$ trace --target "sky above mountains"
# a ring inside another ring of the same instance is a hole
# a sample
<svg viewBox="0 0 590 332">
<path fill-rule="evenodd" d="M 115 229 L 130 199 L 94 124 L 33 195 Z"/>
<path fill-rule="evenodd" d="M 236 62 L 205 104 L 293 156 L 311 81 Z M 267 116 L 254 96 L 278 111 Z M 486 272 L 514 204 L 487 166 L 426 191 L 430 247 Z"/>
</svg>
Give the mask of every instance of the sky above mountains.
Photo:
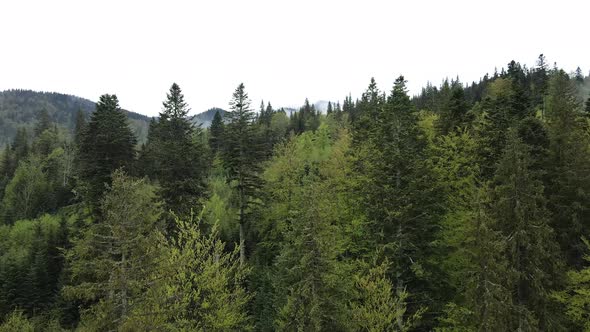
<svg viewBox="0 0 590 332">
<path fill-rule="evenodd" d="M 460 77 L 463 82 L 473 81 L 504 66 L 512 59 L 532 67 L 540 53 L 544 53 L 549 61 L 571 72 L 579 65 L 586 74 L 590 68 L 590 53 L 586 15 L 590 9 L 590 3 L 586 1 L 403 1 L 275 1 L 93 1 L 18 1 L 3 2 L 1 7 L 0 90 L 18 88 L 67 93 L 94 100 L 102 93 L 117 93 L 123 108 L 147 115 L 157 115 L 171 82 L 178 82 L 195 114 L 212 107 L 227 108 L 232 92 L 243 81 L 256 109 L 263 98 L 276 106 L 299 106 L 306 100 L 341 100 L 350 93 L 356 98 L 366 87 L 371 77 L 375 77 L 381 89 L 389 90 L 395 78 L 403 73 L 413 94 L 429 81 L 438 85 L 444 77 Z"/>
</svg>

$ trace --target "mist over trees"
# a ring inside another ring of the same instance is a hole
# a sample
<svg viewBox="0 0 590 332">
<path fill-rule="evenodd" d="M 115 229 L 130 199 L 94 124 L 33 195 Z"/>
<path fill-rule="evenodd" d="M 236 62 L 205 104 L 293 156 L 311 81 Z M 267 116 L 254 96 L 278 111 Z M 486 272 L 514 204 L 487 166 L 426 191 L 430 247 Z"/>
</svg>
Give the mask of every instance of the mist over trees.
<svg viewBox="0 0 590 332">
<path fill-rule="evenodd" d="M 228 94 L 228 111 L 213 108 L 200 118 L 208 127 L 197 125 L 178 83 L 162 93 L 161 113 L 146 124 L 145 140 L 138 137 L 116 95 L 101 95 L 90 116 L 70 104 L 40 111 L 12 96 L 13 108 L 27 110 L 20 121 L 0 122 L 0 128 L 10 128 L 10 139 L 0 152 L 0 331 L 572 331 L 590 331 L 590 78 L 579 69 L 570 74 L 546 61 L 542 54 L 531 69 L 513 60 L 503 69 L 468 85 L 454 79 L 427 85 L 417 96 L 409 96 L 404 75 L 382 88 L 371 78 L 358 100 L 346 95 L 342 102 L 329 102 L 323 113 L 307 100 L 295 111 L 276 108 L 269 101 L 253 106 L 243 82 Z M 60 116 L 68 113 L 67 127 Z"/>
</svg>

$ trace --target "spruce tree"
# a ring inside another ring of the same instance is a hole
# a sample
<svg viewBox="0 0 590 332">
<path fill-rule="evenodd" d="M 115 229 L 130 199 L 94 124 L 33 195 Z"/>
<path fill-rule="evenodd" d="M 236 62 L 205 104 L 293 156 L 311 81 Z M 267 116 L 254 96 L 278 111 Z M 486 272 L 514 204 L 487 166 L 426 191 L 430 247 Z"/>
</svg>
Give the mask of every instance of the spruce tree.
<svg viewBox="0 0 590 332">
<path fill-rule="evenodd" d="M 162 228 L 159 218 L 161 212 L 154 188 L 143 180 L 130 179 L 120 169 L 113 173 L 112 183 L 101 202 L 100 208 L 103 217 L 101 222 L 92 224 L 82 232 L 82 236 L 73 242 L 73 248 L 66 255 L 71 276 L 71 282 L 64 289 L 65 297 L 71 300 L 78 300 L 88 305 L 82 308 L 82 325 L 91 330 L 116 330 L 135 314 L 135 307 L 140 303 L 145 291 L 154 284 L 155 269 L 160 258 L 159 248 L 155 245 Z"/>
<path fill-rule="evenodd" d="M 439 117 L 436 123 L 436 128 L 439 135 L 445 135 L 452 131 L 459 130 L 466 127 L 469 121 L 467 112 L 470 109 L 465 99 L 464 89 L 460 85 L 452 88 L 450 98 L 442 105 Z"/>
<path fill-rule="evenodd" d="M 555 240 L 553 231 L 549 225 L 549 213 L 546 209 L 542 183 L 539 178 L 531 169 L 532 162 L 528 146 L 522 142 L 515 132 L 511 130 L 506 149 L 498 167 L 494 180 L 497 185 L 493 190 L 492 201 L 489 214 L 493 220 L 493 229 L 499 233 L 505 246 L 503 253 L 507 261 L 507 275 L 510 276 L 505 287 L 511 291 L 512 297 L 509 303 L 512 307 L 507 326 L 509 330 L 533 331 L 538 330 L 557 330 L 560 325 L 558 313 L 551 309 L 551 302 L 548 296 L 559 282 L 561 269 L 559 249 Z"/>
<path fill-rule="evenodd" d="M 167 98 L 163 103 L 163 108 L 159 115 L 159 122 L 150 124 L 150 132 L 143 156 L 148 168 L 147 174 L 161 186 L 160 194 L 165 203 L 165 209 L 187 217 L 192 209 L 197 208 L 199 199 L 204 196 L 204 181 L 206 162 L 205 152 L 200 139 L 201 130 L 193 125 L 188 116 L 189 109 L 179 86 L 174 82 L 167 94 Z"/>
<path fill-rule="evenodd" d="M 120 108 L 116 95 L 105 94 L 101 96 L 96 106 L 96 110 L 92 115 L 86 129 L 82 135 L 79 154 L 80 158 L 80 177 L 83 182 L 83 193 L 88 202 L 94 207 L 98 207 L 102 194 L 105 190 L 107 184 L 111 183 L 111 172 L 122 167 L 130 170 L 134 160 L 135 152 L 136 138 L 129 126 L 127 118 Z"/>
<path fill-rule="evenodd" d="M 366 172 L 367 182 L 361 190 L 361 197 L 365 197 L 365 206 L 375 243 L 383 247 L 392 264 L 389 276 L 395 285 L 398 296 L 406 289 L 410 294 L 418 298 L 413 303 L 420 303 L 419 299 L 427 298 L 432 283 L 425 277 L 434 266 L 428 263 L 433 247 L 429 244 L 434 240 L 439 225 L 440 205 L 440 192 L 434 184 L 434 173 L 425 160 L 425 142 L 411 101 L 407 93 L 405 79 L 401 75 L 396 81 L 386 103 L 377 114 L 378 120 L 373 122 L 367 146 L 359 148 L 359 158 L 365 159 L 359 171 Z M 419 311 L 419 305 L 410 305 L 409 314 Z M 432 305 L 437 304 L 429 299 Z"/>
<path fill-rule="evenodd" d="M 221 151 L 223 146 L 224 125 L 223 120 L 221 115 L 218 110 L 214 116 L 211 124 L 210 131 L 209 145 L 211 150 L 214 155 Z"/>
<path fill-rule="evenodd" d="M 35 136 L 38 136 L 46 130 L 51 128 L 52 124 L 49 114 L 46 109 L 42 109 L 37 115 L 37 122 L 35 126 L 34 131 Z"/>
<path fill-rule="evenodd" d="M 248 224 L 248 216 L 255 201 L 260 184 L 259 174 L 260 146 L 253 122 L 254 114 L 250 107 L 250 100 L 242 82 L 234 91 L 230 105 L 231 111 L 227 113 L 227 124 L 225 128 L 224 143 L 224 149 L 222 155 L 223 162 L 228 171 L 229 181 L 234 181 L 238 195 L 238 202 L 239 212 L 237 219 L 239 229 L 240 261 L 244 265 L 246 258 L 246 235 Z"/>
<path fill-rule="evenodd" d="M 548 185 L 546 192 L 549 199 L 549 208 L 552 213 L 552 225 L 559 237 L 559 242 L 569 264 L 575 268 L 579 268 L 583 262 L 582 258 L 585 247 L 579 236 L 590 236 L 590 226 L 586 221 L 590 219 L 590 142 L 580 117 L 581 106 L 578 101 L 575 88 L 565 72 L 559 71 L 552 74 L 549 86 L 549 94 L 547 98 L 547 124 L 550 140 L 547 170 Z"/>
</svg>

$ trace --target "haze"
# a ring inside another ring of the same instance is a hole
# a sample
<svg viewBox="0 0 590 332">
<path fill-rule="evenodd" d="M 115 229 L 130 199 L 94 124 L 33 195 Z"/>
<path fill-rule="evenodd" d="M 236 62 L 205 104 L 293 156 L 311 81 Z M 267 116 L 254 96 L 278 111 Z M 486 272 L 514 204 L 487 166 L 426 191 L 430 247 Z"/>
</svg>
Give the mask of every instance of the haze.
<svg viewBox="0 0 590 332">
<path fill-rule="evenodd" d="M 235 87 L 243 81 L 255 107 L 264 99 L 276 106 L 297 106 L 308 100 L 342 100 L 346 94 L 362 92 L 373 75 L 381 88 L 388 90 L 396 76 L 405 74 L 412 93 L 416 93 L 429 81 L 438 85 L 443 78 L 459 76 L 463 82 L 469 82 L 504 66 L 513 58 L 530 67 L 541 52 L 567 70 L 582 66 L 590 59 L 586 17 L 590 7 L 587 1 L 559 1 L 559 7 L 548 1 L 485 1 L 475 5 L 475 1 L 304 1 L 137 1 L 19 1 L 3 2 L 1 6 L 0 90 L 19 88 L 66 93 L 94 100 L 104 93 L 117 93 L 123 108 L 151 116 L 157 115 L 171 82 L 181 85 L 194 114 L 215 106 L 226 108 Z"/>
</svg>

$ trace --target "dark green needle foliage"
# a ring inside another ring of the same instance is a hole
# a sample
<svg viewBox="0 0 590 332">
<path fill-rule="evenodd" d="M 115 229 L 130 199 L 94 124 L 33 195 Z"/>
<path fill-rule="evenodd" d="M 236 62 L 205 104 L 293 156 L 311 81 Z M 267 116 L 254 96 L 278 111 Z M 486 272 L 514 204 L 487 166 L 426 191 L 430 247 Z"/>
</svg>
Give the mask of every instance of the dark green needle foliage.
<svg viewBox="0 0 590 332">
<path fill-rule="evenodd" d="M 96 208 L 107 186 L 111 181 L 111 173 L 115 170 L 120 168 L 131 169 L 135 156 L 136 138 L 130 128 L 126 116 L 120 108 L 117 96 L 106 94 L 101 96 L 87 126 L 82 135 L 80 147 L 80 177 L 82 181 L 81 191 L 86 201 Z"/>
</svg>

